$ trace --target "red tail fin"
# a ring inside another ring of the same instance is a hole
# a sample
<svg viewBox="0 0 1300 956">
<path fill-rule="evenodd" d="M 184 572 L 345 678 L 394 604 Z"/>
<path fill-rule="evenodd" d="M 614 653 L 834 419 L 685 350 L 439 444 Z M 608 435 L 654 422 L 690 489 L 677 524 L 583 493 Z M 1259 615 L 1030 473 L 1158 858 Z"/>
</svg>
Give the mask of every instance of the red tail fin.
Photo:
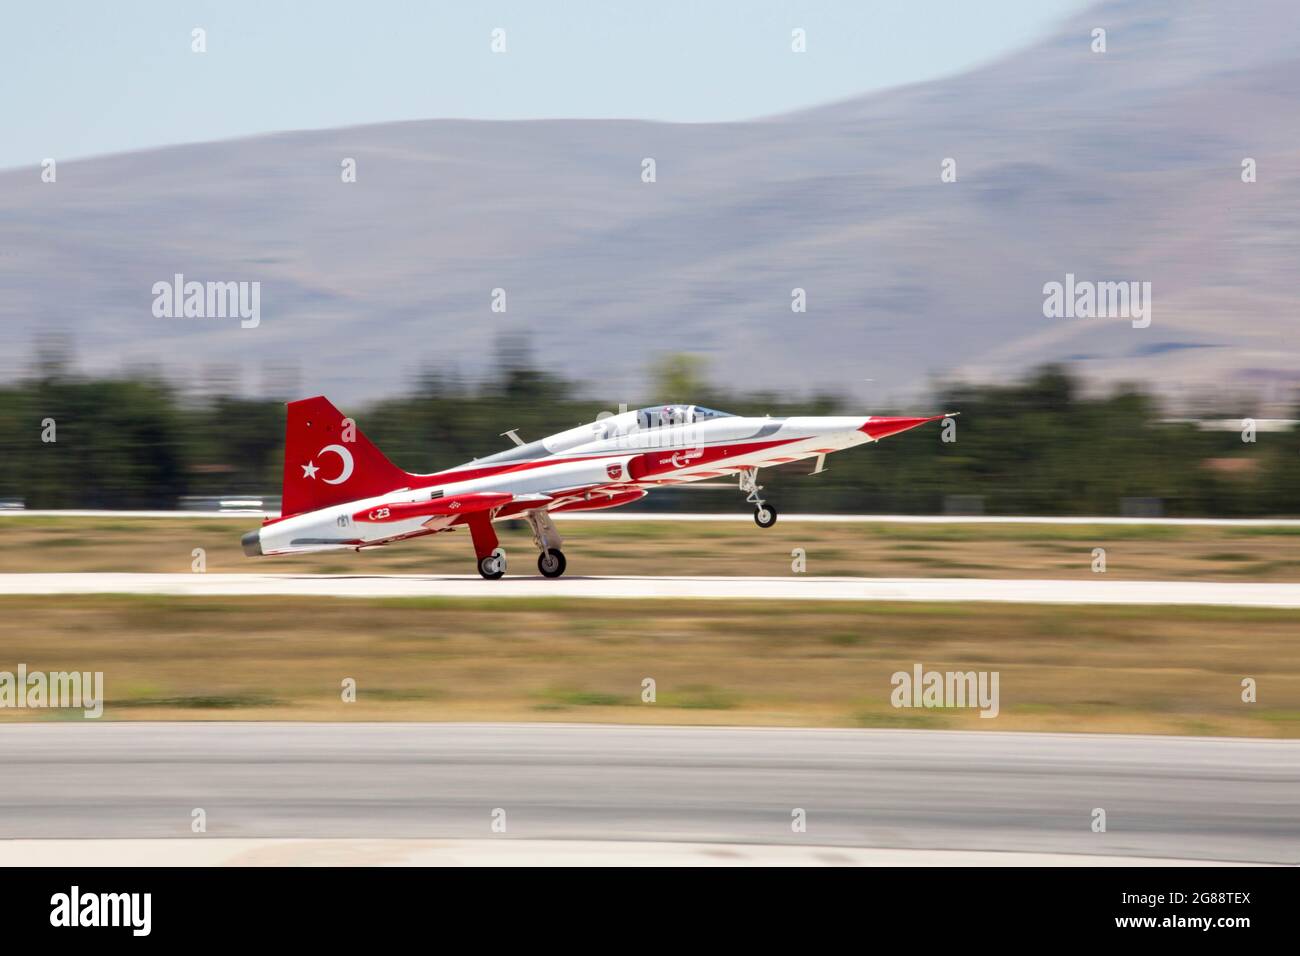
<svg viewBox="0 0 1300 956">
<path fill-rule="evenodd" d="M 288 402 L 281 515 L 288 516 L 388 492 L 409 485 L 409 475 L 395 466 L 347 419 L 323 396 Z"/>
</svg>

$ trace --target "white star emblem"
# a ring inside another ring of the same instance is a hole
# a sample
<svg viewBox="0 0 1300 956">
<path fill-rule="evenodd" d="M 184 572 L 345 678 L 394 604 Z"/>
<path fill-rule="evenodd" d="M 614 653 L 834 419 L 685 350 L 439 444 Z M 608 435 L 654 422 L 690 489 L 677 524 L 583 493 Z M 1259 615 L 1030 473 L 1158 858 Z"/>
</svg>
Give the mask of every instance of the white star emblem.
<svg viewBox="0 0 1300 956">
<path fill-rule="evenodd" d="M 304 473 L 303 478 L 310 478 L 314 479 L 319 467 L 315 466 L 313 462 L 309 462 L 308 464 L 301 466 Z"/>
</svg>

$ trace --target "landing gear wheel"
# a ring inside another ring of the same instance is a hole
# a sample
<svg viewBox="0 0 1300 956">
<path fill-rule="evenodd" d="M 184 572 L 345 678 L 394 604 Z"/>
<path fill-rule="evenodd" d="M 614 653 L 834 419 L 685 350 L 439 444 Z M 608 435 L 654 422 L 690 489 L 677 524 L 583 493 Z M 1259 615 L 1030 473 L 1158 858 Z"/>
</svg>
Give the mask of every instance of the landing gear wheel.
<svg viewBox="0 0 1300 956">
<path fill-rule="evenodd" d="M 506 569 L 506 560 L 504 552 L 499 551 L 482 558 L 478 563 L 478 571 L 483 578 L 490 580 L 498 580 L 504 576 Z"/>
<path fill-rule="evenodd" d="M 759 496 L 763 487 L 757 484 L 758 468 L 745 468 L 740 470 L 738 477 L 740 491 L 748 492 L 746 501 L 754 505 L 754 519 L 759 528 L 768 528 L 775 524 L 777 517 L 777 510 L 766 502 Z"/>
<path fill-rule="evenodd" d="M 559 549 L 548 549 L 539 555 L 538 562 L 538 570 L 545 578 L 558 578 L 565 572 L 567 564 L 566 558 Z"/>
</svg>

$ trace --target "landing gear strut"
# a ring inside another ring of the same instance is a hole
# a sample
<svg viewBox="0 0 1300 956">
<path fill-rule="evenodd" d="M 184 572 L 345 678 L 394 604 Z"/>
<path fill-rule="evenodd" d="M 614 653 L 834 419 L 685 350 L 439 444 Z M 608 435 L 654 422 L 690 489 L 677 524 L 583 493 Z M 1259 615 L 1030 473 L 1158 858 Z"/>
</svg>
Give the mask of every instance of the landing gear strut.
<svg viewBox="0 0 1300 956">
<path fill-rule="evenodd" d="M 523 513 L 532 531 L 534 543 L 539 548 L 538 570 L 546 578 L 557 578 L 564 574 L 567 566 L 566 558 L 561 550 L 562 540 L 548 512 L 542 508 Z"/>
<path fill-rule="evenodd" d="M 767 504 L 760 495 L 761 486 L 757 484 L 757 468 L 748 468 L 739 471 L 739 482 L 740 490 L 748 493 L 747 502 L 755 505 L 754 514 L 754 519 L 757 525 L 762 528 L 769 528 L 776 523 L 778 513 L 774 506 Z"/>
<path fill-rule="evenodd" d="M 467 520 L 476 554 L 478 571 L 483 578 L 490 580 L 497 580 L 503 577 L 507 568 L 506 553 L 499 545 L 498 539 L 492 526 L 492 513 L 481 512 L 470 516 Z"/>
</svg>

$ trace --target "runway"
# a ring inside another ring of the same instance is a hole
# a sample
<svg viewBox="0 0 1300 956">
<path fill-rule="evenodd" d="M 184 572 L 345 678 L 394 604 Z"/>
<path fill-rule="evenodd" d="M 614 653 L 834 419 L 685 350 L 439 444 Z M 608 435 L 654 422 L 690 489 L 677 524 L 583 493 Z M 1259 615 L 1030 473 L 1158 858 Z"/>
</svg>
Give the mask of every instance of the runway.
<svg viewBox="0 0 1300 956">
<path fill-rule="evenodd" d="M 934 515 L 783 514 L 779 518 L 781 523 L 888 524 L 939 524 L 996 525 L 1005 524 L 1054 525 L 1153 526 L 1300 528 L 1300 519 L 1266 518 L 1189 518 L 1089 516 Z M 239 519 L 246 522 L 278 517 L 280 513 L 251 509 L 229 509 L 216 511 L 164 510 L 129 511 L 76 509 L 56 510 L 0 509 L 0 518 L 72 518 L 169 519 Z M 565 522 L 727 522 L 752 523 L 752 514 L 747 511 L 712 513 L 688 512 L 645 512 L 610 511 L 564 513 L 559 517 Z"/>
<path fill-rule="evenodd" d="M 1261 583 L 1182 581 L 1056 580 L 816 577 L 793 574 L 784 577 L 570 576 L 551 581 L 532 573 L 526 561 L 525 572 L 489 583 L 474 575 L 314 575 L 268 574 L 58 573 L 0 574 L 0 595 L 52 595 L 118 593 L 190 596 L 310 596 L 356 598 L 464 597 L 479 598 L 558 598 L 804 600 L 1129 605 L 1188 605 L 1300 609 L 1300 583 Z"/>
<path fill-rule="evenodd" d="M 267 838 L 406 840 L 626 841 L 1033 853 L 1293 863 L 1300 859 L 1300 741 L 911 731 L 596 726 L 548 724 L 410 724 L 102 723 L 0 724 L 0 754 L 7 780 L 0 792 L 0 839 L 80 838 L 217 840 Z M 190 831 L 195 808 L 206 815 L 206 833 Z M 1092 830 L 1096 809 L 1105 809 L 1105 833 Z M 806 831 L 791 828 L 796 810 L 806 813 Z"/>
<path fill-rule="evenodd" d="M 975 851 L 888 849 L 831 846 L 676 842 L 506 839 L 381 839 L 225 838 L 205 836 L 201 838 L 0 840 L 0 867 L 64 866 L 99 867 L 128 865 L 146 867 L 203 866 L 587 866 L 657 867 L 668 866 L 935 866 L 1004 867 L 1083 866 L 1091 867 L 1246 866 L 1264 865 L 1229 861 L 1195 861 L 1146 857 Z"/>
</svg>

